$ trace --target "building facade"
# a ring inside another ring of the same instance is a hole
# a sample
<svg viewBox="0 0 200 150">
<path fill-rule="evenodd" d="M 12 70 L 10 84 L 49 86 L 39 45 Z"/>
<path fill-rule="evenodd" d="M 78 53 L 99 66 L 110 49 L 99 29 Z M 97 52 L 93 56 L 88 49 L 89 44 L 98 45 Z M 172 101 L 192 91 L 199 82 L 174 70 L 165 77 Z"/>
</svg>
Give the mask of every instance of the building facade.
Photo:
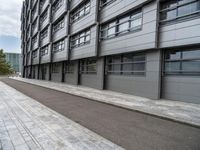
<svg viewBox="0 0 200 150">
<path fill-rule="evenodd" d="M 21 19 L 22 41 L 23 67 L 23 77 L 60 82 L 77 85 L 82 85 L 98 89 L 111 90 L 141 96 L 153 99 L 166 99 L 182 101 L 194 103 L 200 103 L 200 4 L 200 0 L 24 0 Z"/>
<path fill-rule="evenodd" d="M 5 53 L 6 57 L 6 61 L 11 65 L 12 69 L 16 72 L 21 73 L 22 69 L 21 71 L 22 62 L 21 58 L 21 54 L 17 53 Z"/>
</svg>

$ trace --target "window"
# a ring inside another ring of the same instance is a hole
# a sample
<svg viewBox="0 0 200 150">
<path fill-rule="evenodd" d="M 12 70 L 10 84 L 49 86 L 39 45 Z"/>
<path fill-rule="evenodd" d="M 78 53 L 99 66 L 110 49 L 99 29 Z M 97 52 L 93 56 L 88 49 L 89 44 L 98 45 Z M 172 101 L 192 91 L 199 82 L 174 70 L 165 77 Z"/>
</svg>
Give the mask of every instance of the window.
<svg viewBox="0 0 200 150">
<path fill-rule="evenodd" d="M 96 59 L 90 59 L 92 58 L 88 59 L 81 60 L 80 66 L 80 70 L 82 74 L 96 74 L 97 70 Z"/>
<path fill-rule="evenodd" d="M 90 13 L 90 1 L 88 1 L 85 3 L 76 10 L 73 12 L 72 11 L 71 18 L 71 23 L 75 22 L 79 20 L 85 16 Z"/>
<path fill-rule="evenodd" d="M 41 16 L 40 18 L 40 22 L 41 24 L 47 19 L 48 15 L 48 8 Z"/>
<path fill-rule="evenodd" d="M 41 32 L 41 40 L 42 40 L 48 36 L 48 28 L 45 29 L 45 30 Z"/>
<path fill-rule="evenodd" d="M 33 9 L 32 14 L 32 19 L 35 19 L 33 17 L 35 16 L 37 9 L 36 5 Z"/>
<path fill-rule="evenodd" d="M 34 38 L 33 36 L 32 43 L 33 44 L 37 42 L 37 34 Z"/>
<path fill-rule="evenodd" d="M 37 19 L 32 25 L 32 31 L 33 33 L 36 28 L 37 22 Z"/>
<path fill-rule="evenodd" d="M 63 4 L 63 0 L 57 0 L 53 5 L 52 10 L 53 15 Z"/>
<path fill-rule="evenodd" d="M 167 51 L 165 54 L 164 72 L 165 74 L 170 75 L 200 75 L 200 50 L 187 50 L 181 51 L 183 50 L 178 50 L 176 51 Z"/>
<path fill-rule="evenodd" d="M 40 0 L 40 8 L 41 10 L 44 5 L 46 1 L 47 0 Z"/>
<path fill-rule="evenodd" d="M 106 6 L 114 2 L 115 1 L 117 0 L 101 0 L 100 2 L 100 6 L 101 8 Z"/>
<path fill-rule="evenodd" d="M 123 54 L 125 55 L 121 55 L 111 56 L 107 57 L 107 72 L 108 74 L 121 75 L 145 75 L 145 66 L 146 58 L 144 54 Z"/>
<path fill-rule="evenodd" d="M 53 65 L 52 63 L 52 73 L 59 73 L 59 64 L 58 63 L 54 63 Z"/>
<path fill-rule="evenodd" d="M 48 45 L 44 47 L 40 50 L 40 55 L 43 56 L 48 54 Z"/>
<path fill-rule="evenodd" d="M 90 1 L 88 1 L 85 3 L 76 10 L 71 14 L 71 21 L 72 23 L 77 21 L 81 19 L 83 17 L 90 13 Z"/>
<path fill-rule="evenodd" d="M 193 15 L 199 15 L 200 11 L 200 0 L 169 0 L 161 3 L 161 22 L 172 21 L 176 19 L 177 19 L 190 16 Z"/>
<path fill-rule="evenodd" d="M 80 33 L 72 37 L 71 42 L 71 48 L 78 47 L 86 44 L 90 42 L 90 30 L 86 30 L 86 31 Z"/>
<path fill-rule="evenodd" d="M 64 18 L 58 22 L 54 25 L 53 26 L 53 31 L 54 33 L 64 28 Z"/>
<path fill-rule="evenodd" d="M 37 52 L 39 51 L 36 50 L 32 52 L 32 58 L 36 58 L 37 56 Z"/>
<path fill-rule="evenodd" d="M 142 13 L 143 12 L 140 11 L 136 12 L 118 19 L 106 24 L 101 27 L 101 39 L 107 39 L 130 32 L 140 30 L 142 27 Z"/>
<path fill-rule="evenodd" d="M 73 74 L 74 72 L 74 64 L 72 63 L 66 63 L 65 68 L 65 73 L 68 74 Z"/>
<path fill-rule="evenodd" d="M 65 42 L 66 41 L 62 40 L 54 44 L 53 45 L 53 53 L 59 52 L 64 50 L 65 46 Z"/>
</svg>

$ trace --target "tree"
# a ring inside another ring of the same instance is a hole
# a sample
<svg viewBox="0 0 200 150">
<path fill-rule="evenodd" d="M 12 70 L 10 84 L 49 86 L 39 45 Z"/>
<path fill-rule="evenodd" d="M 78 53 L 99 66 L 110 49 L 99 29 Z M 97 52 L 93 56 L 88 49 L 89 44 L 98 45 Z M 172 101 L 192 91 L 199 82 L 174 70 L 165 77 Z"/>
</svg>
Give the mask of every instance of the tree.
<svg viewBox="0 0 200 150">
<path fill-rule="evenodd" d="M 0 75 L 5 75 L 13 73 L 13 71 L 9 63 L 7 63 L 5 57 L 6 59 L 6 56 L 3 51 L 3 49 L 0 49 Z"/>
</svg>

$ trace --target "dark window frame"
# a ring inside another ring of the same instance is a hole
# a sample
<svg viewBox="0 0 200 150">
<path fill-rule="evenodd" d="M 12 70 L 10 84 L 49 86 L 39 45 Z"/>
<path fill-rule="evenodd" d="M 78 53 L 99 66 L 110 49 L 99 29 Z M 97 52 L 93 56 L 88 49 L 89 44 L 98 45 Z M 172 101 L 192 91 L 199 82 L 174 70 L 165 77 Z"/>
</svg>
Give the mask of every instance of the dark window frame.
<svg viewBox="0 0 200 150">
<path fill-rule="evenodd" d="M 122 35 L 126 35 L 125 34 L 134 32 L 141 31 L 143 26 L 143 10 L 141 9 L 137 9 L 139 10 L 134 10 L 134 11 L 116 19 L 102 25 L 101 24 L 100 34 L 100 38 L 101 40 L 105 40 L 117 37 Z M 126 24 L 124 23 L 128 23 L 128 28 L 122 31 L 119 31 L 120 24 L 121 25 Z M 131 25 L 133 22 L 134 21 L 139 21 L 137 20 L 141 20 L 140 23 L 141 24 L 134 27 L 131 27 Z M 108 34 L 110 29 L 111 29 L 114 28 L 115 32 L 116 33 L 110 34 Z M 126 18 L 130 18 L 128 20 L 121 22 L 119 21 Z M 109 24 L 115 24 L 113 25 L 109 26 L 111 25 Z"/>
<path fill-rule="evenodd" d="M 70 41 L 70 45 L 71 49 L 85 45 L 90 43 L 91 39 L 91 29 L 87 29 L 83 31 L 82 31 L 77 34 L 73 36 L 72 37 Z M 81 41 L 83 37 L 84 39 L 84 40 L 82 43 Z M 88 37 L 89 39 L 90 40 L 87 39 Z M 81 35 L 84 34 L 83 36 Z M 77 42 L 79 43 L 76 43 Z"/>
<path fill-rule="evenodd" d="M 40 55 L 41 57 L 47 55 L 48 55 L 49 48 L 48 44 L 47 46 L 42 47 L 40 51 Z"/>
<path fill-rule="evenodd" d="M 183 69 L 183 63 L 187 62 L 191 62 L 195 61 L 199 62 L 200 65 L 200 56 L 195 57 L 191 58 L 184 58 L 184 52 L 197 51 L 198 53 L 198 50 L 200 55 L 200 50 L 198 49 L 189 49 L 187 50 L 167 50 L 164 54 L 164 58 L 163 71 L 164 75 L 186 76 L 199 76 L 200 74 L 200 70 L 198 71 L 194 70 L 196 71 L 187 71 Z M 166 69 L 167 67 L 166 68 L 167 63 L 177 63 L 179 64 L 178 68 L 180 69 L 175 71 L 170 70 L 172 71 L 170 71 Z M 168 52 L 170 55 L 170 51 L 172 55 L 173 54 L 177 52 L 179 52 L 180 53 L 179 58 L 171 59 L 166 59 Z"/>
<path fill-rule="evenodd" d="M 106 0 L 104 3 L 104 0 L 100 0 L 100 9 L 102 9 L 107 6 L 111 4 L 117 0 Z"/>
<path fill-rule="evenodd" d="M 131 54 L 125 54 L 117 55 L 107 56 L 106 59 L 106 74 L 111 75 L 115 75 L 132 76 L 145 76 L 146 74 L 146 54 L 142 53 L 134 54 L 135 53 Z M 137 64 L 142 64 L 143 66 L 143 70 L 137 70 L 133 67 L 136 67 Z M 124 61 L 125 57 L 128 57 L 126 56 L 131 56 L 133 60 L 131 61 Z M 130 71 L 126 71 L 125 66 L 126 65 L 131 65 L 131 67 Z M 142 57 L 145 59 L 143 60 L 137 61 L 133 59 L 137 58 L 138 57 Z M 113 60 L 117 61 L 116 60 L 116 57 L 119 57 L 117 64 L 115 61 L 113 64 Z M 119 70 L 113 70 L 117 65 L 119 68 Z"/>
<path fill-rule="evenodd" d="M 60 52 L 65 50 L 65 39 L 61 39 L 63 40 L 58 41 L 53 44 L 53 51 L 51 52 L 55 53 Z"/>
<path fill-rule="evenodd" d="M 86 58 L 88 59 L 84 59 L 80 60 L 80 74 L 97 74 L 97 59 L 93 58 Z"/>
<path fill-rule="evenodd" d="M 160 21 L 162 23 L 166 23 L 175 21 L 180 20 L 182 20 L 189 17 L 191 18 L 191 16 L 199 16 L 200 14 L 200 0 L 193 0 L 189 2 L 184 2 L 186 3 L 179 4 L 179 0 L 176 0 L 176 4 L 173 4 L 175 5 L 167 8 L 162 9 L 162 7 L 163 7 L 169 3 L 171 2 L 169 1 L 165 1 L 160 3 L 161 7 L 160 16 L 161 16 Z M 196 3 L 197 1 L 198 5 L 197 3 L 198 10 L 187 14 L 181 15 L 179 15 L 179 10 L 180 12 L 179 8 L 184 7 L 191 4 Z M 175 10 L 173 11 L 175 11 L 175 17 L 173 18 L 166 19 L 162 19 L 162 16 L 167 14 L 164 13 L 167 13 L 171 11 Z"/>
<path fill-rule="evenodd" d="M 85 2 L 82 4 L 82 5 L 78 7 L 79 8 L 75 10 L 71 13 L 70 18 L 71 21 L 69 22 L 73 23 L 77 22 L 84 17 L 90 13 L 91 9 L 91 1 L 89 0 Z M 80 14 L 81 11 L 84 11 L 84 12 L 81 16 Z M 88 9 L 86 8 L 89 8 L 89 11 L 85 11 Z"/>
</svg>

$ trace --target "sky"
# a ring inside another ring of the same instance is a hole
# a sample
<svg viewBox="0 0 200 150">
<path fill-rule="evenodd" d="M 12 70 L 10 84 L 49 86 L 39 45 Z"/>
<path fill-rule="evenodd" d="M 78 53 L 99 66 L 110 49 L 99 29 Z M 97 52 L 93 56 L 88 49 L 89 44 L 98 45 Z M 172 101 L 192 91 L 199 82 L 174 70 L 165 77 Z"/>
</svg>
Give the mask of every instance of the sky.
<svg viewBox="0 0 200 150">
<path fill-rule="evenodd" d="M 4 49 L 5 52 L 15 52 L 20 53 L 21 51 L 21 44 L 20 40 L 21 34 L 20 28 L 21 24 L 20 20 L 22 4 L 23 0 L 0 0 L 0 5 L 1 3 L 0 10 L 0 49 Z"/>
</svg>

